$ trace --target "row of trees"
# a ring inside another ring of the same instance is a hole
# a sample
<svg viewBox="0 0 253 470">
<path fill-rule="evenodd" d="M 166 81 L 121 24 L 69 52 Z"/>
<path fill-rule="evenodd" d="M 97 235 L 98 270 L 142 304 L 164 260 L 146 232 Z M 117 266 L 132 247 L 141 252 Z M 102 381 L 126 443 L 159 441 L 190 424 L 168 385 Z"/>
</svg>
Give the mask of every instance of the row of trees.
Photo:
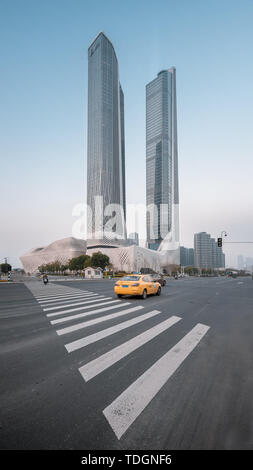
<svg viewBox="0 0 253 470">
<path fill-rule="evenodd" d="M 208 276 L 212 275 L 225 274 L 225 269 L 224 272 L 219 270 L 208 268 L 200 268 L 188 266 L 184 268 L 184 273 L 190 275 L 190 276 L 194 276 L 199 274 Z"/>
<path fill-rule="evenodd" d="M 44 272 L 51 273 L 63 273 L 67 271 L 67 270 L 76 272 L 81 271 L 87 267 L 100 267 L 101 269 L 105 269 L 105 267 L 111 268 L 109 256 L 105 255 L 100 252 L 95 252 L 92 256 L 86 255 L 81 255 L 78 257 L 70 259 L 67 264 L 62 264 L 61 262 L 57 261 L 43 265 L 38 268 L 40 273 Z"/>
</svg>

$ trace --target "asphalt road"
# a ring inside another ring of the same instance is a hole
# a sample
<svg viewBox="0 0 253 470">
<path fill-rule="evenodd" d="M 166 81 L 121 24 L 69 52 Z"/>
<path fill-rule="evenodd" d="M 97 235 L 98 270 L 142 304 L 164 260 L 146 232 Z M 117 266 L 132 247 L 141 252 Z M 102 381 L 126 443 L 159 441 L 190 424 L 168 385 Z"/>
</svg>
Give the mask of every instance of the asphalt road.
<svg viewBox="0 0 253 470">
<path fill-rule="evenodd" d="M 153 296 L 146 299 L 128 298 L 117 299 L 113 292 L 113 280 L 51 282 L 45 287 L 40 281 L 12 284 L 0 284 L 0 351 L 1 355 L 0 370 L 1 376 L 0 449 L 168 449 L 253 449 L 253 283 L 251 278 L 226 279 L 222 278 L 188 278 L 170 281 L 159 296 Z"/>
</svg>

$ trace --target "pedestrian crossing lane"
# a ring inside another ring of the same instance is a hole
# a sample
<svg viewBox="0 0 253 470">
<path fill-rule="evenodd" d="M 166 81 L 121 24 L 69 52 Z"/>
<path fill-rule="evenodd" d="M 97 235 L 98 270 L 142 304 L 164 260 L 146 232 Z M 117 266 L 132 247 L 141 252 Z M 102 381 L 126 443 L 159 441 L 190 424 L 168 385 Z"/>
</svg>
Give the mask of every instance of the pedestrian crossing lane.
<svg viewBox="0 0 253 470">
<path fill-rule="evenodd" d="M 95 318 L 89 318 L 84 321 L 60 329 L 56 331 L 59 336 L 81 330 L 93 325 L 98 325 L 110 320 L 119 319 L 129 313 L 136 313 L 136 316 L 94 333 L 66 344 L 65 345 L 66 350 L 71 353 L 86 346 L 156 316 L 160 314 L 160 310 L 154 310 L 138 315 L 138 311 L 144 309 L 143 305 L 130 307 L 130 302 L 125 302 L 121 300 L 111 300 L 112 298 L 89 291 L 83 291 L 79 289 L 67 290 L 64 287 L 46 291 L 41 285 L 42 289 L 32 290 L 33 294 L 45 312 L 49 312 L 46 317 L 62 316 L 51 321 L 51 325 L 67 322 L 73 322 L 87 316 L 105 313 Z M 199 323 L 174 346 L 122 392 L 113 402 L 104 408 L 103 413 L 108 422 L 118 439 L 122 437 L 150 403 L 154 399 L 161 389 L 196 347 L 209 330 L 209 326 Z M 179 316 L 172 316 L 140 334 L 114 348 L 80 367 L 79 371 L 86 382 L 88 382 L 95 377 L 105 371 L 119 361 L 135 351 L 181 320 Z M 65 316 L 73 311 L 74 315 Z M 111 309 L 118 309 L 111 314 Z"/>
<path fill-rule="evenodd" d="M 114 300 L 112 301 L 102 302 L 96 305 L 96 307 L 103 305 L 107 305 L 104 307 L 94 310 L 82 313 L 76 314 L 51 321 L 51 324 L 54 324 L 66 322 L 73 320 L 74 320 L 90 315 L 95 314 L 113 309 L 125 306 L 130 304 L 130 302 L 121 303 L 121 301 L 119 300 Z M 90 308 L 90 306 L 86 306 L 82 307 L 78 307 L 60 312 L 64 314 L 71 312 L 83 310 L 87 308 Z M 116 304 L 118 305 L 109 305 L 108 307 L 108 304 L 113 304 L 111 303 Z"/>
<path fill-rule="evenodd" d="M 87 293 L 83 293 L 85 294 L 66 295 L 58 297 L 59 296 L 55 297 L 51 298 L 51 297 L 40 300 L 37 299 L 38 303 L 42 305 L 42 304 L 49 303 L 55 303 L 60 302 L 66 300 L 72 300 L 80 298 L 85 298 L 99 296 L 99 294 Z"/>
<path fill-rule="evenodd" d="M 71 304 L 62 304 L 59 306 L 58 306 L 43 308 L 44 312 L 49 311 L 65 308 L 66 308 L 74 306 L 83 305 L 99 302 L 104 301 L 108 301 L 112 299 L 112 297 L 109 297 L 105 298 L 101 296 L 103 298 L 98 298 L 90 300 L 86 300 L 82 302 L 79 302 Z M 48 318 L 50 316 L 60 315 L 64 312 L 53 312 L 55 313 L 47 314 Z"/>
<path fill-rule="evenodd" d="M 209 326 L 201 324 L 197 324 L 187 335 L 157 361 L 108 406 L 102 411 L 118 439 L 122 437 L 128 429 L 148 405 L 173 374 L 180 366 L 187 357 L 195 348 L 207 332 L 209 330 Z"/>
<path fill-rule="evenodd" d="M 98 332 L 72 342 L 65 345 L 65 347 L 69 353 L 70 353 L 84 347 L 121 331 L 132 326 L 142 322 L 148 319 L 152 318 L 160 313 L 157 309 L 147 313 L 133 318 L 129 320 L 122 322 L 111 327 L 105 329 Z"/>
<path fill-rule="evenodd" d="M 160 323 L 138 335 L 131 339 L 116 347 L 81 367 L 79 371 L 86 382 L 90 380 L 105 370 L 113 365 L 120 360 L 136 350 L 172 326 L 176 323 L 182 319 L 176 316 L 173 316 L 168 319 Z"/>
<path fill-rule="evenodd" d="M 83 322 L 63 328 L 59 330 L 55 330 L 58 335 L 63 335 L 74 332 L 87 327 L 92 326 L 99 323 L 115 319 L 125 315 L 129 313 L 135 312 L 143 309 L 143 306 L 139 305 L 141 306 L 136 306 L 131 308 L 125 309 L 121 311 L 110 314 L 102 315 L 104 316 L 100 317 Z M 127 303 L 128 306 L 131 303 Z M 103 309 L 106 310 L 108 309 Z"/>
</svg>

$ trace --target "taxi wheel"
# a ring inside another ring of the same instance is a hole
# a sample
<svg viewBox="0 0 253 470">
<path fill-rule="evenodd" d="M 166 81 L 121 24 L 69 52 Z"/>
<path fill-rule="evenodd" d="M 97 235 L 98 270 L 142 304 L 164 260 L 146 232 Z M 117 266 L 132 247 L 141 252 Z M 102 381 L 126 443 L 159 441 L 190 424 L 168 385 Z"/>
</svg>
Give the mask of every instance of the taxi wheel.
<svg viewBox="0 0 253 470">
<path fill-rule="evenodd" d="M 156 295 L 160 296 L 161 294 L 161 287 L 159 287 L 157 291 Z"/>
<path fill-rule="evenodd" d="M 120 298 L 122 297 L 122 294 L 117 294 L 117 297 Z"/>
<path fill-rule="evenodd" d="M 141 297 L 143 298 L 141 299 L 146 299 L 147 297 L 147 293 L 146 289 L 144 289 Z"/>
</svg>

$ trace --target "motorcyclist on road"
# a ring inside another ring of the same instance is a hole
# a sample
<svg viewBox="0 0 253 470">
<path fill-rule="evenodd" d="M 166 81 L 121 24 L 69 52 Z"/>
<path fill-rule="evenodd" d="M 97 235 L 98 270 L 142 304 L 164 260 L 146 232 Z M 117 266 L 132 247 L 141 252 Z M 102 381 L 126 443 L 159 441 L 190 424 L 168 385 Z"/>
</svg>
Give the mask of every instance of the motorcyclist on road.
<svg viewBox="0 0 253 470">
<path fill-rule="evenodd" d="M 42 277 L 44 284 L 45 286 L 48 282 L 48 278 L 47 274 L 44 273 Z"/>
</svg>

